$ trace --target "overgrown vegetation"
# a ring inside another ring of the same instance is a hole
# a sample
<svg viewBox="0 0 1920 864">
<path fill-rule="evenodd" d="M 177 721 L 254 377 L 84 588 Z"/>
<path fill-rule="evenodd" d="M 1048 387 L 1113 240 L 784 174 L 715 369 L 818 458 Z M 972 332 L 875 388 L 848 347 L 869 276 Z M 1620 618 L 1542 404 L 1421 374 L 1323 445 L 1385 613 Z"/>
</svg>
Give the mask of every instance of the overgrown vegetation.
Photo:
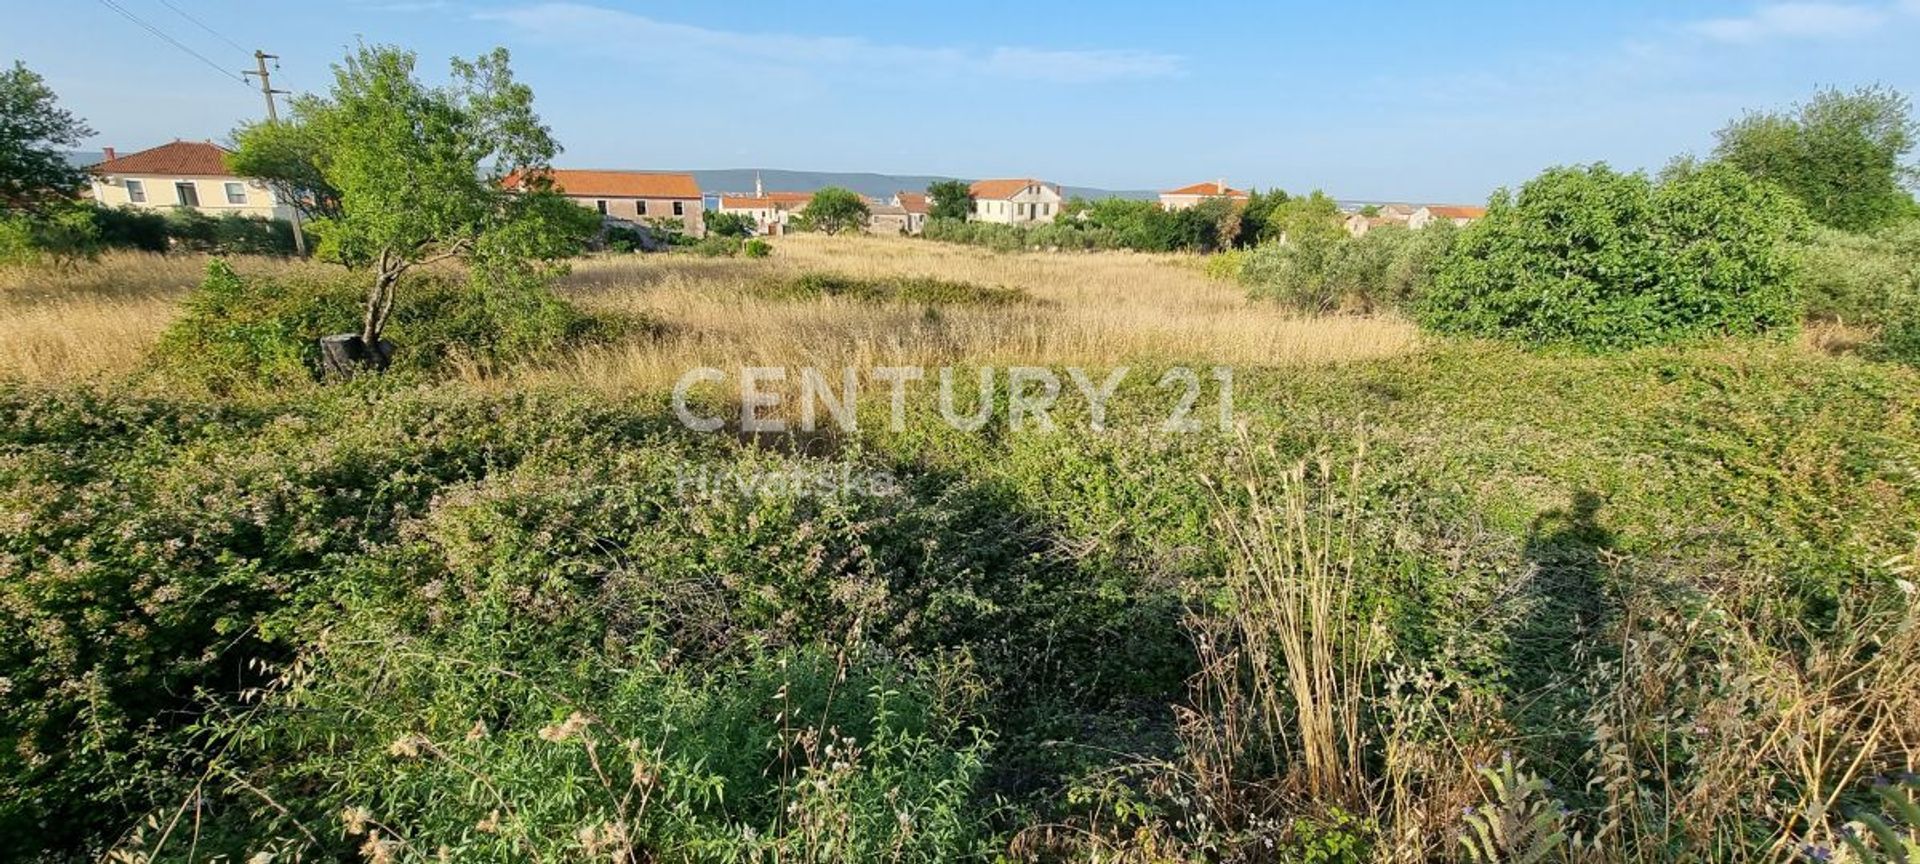
<svg viewBox="0 0 1920 864">
<path fill-rule="evenodd" d="M 209 265 L 206 279 L 186 301 L 184 313 L 160 340 L 152 371 L 173 385 L 186 384 L 219 396 L 309 391 L 321 374 L 318 337 L 353 328 L 362 287 L 347 278 L 285 279 L 242 276 L 218 258 Z M 396 333 L 410 338 L 392 359 L 395 374 L 442 374 L 458 366 L 493 369 L 647 333 L 648 322 L 582 312 L 537 282 L 500 280 L 440 273 L 414 277 L 392 315 Z"/>
<path fill-rule="evenodd" d="M 473 161 L 504 147 L 511 164 L 538 168 L 554 150 L 499 55 L 456 67 L 455 89 L 422 89 L 404 52 L 363 48 L 297 125 L 253 130 L 286 187 L 339 192 L 328 254 L 393 277 L 373 298 L 400 347 L 387 374 L 319 383 L 315 336 L 364 326 L 366 278 L 318 264 L 216 262 L 132 380 L 0 386 L 0 847 L 4 861 L 1620 861 L 1902 860 L 1920 847 L 1920 588 L 1920 369 L 1753 338 L 1815 314 L 1879 325 L 1873 354 L 1920 365 L 1920 302 L 1909 227 L 1803 233 L 1801 202 L 1727 159 L 1650 178 L 1593 167 L 1550 170 L 1470 227 L 1344 234 L 1328 198 L 1270 195 L 1179 211 L 1104 201 L 1032 229 L 933 222 L 1008 247 L 1226 249 L 1248 236 L 1264 244 L 1206 265 L 1306 311 L 1417 309 L 1432 327 L 1523 344 L 1452 341 L 1364 362 L 1266 363 L 1284 330 L 1221 324 L 1264 313 L 1185 268 L 1141 256 L 1076 256 L 1088 272 L 899 240 L 794 237 L 776 263 L 649 259 L 637 309 L 708 303 L 710 338 L 738 365 L 937 362 L 991 386 L 992 367 L 1103 355 L 1134 367 L 1100 410 L 1062 398 L 1049 430 L 1003 426 L 1013 394 L 984 389 L 993 420 L 976 429 L 949 422 L 951 395 L 929 384 L 857 402 L 854 428 L 780 435 L 694 433 L 663 388 L 609 399 L 556 365 L 581 349 L 648 358 L 646 322 L 584 311 L 551 291 L 542 261 L 571 250 L 580 209 L 541 193 L 514 199 Z M 1175 434 L 1165 428 L 1175 363 L 1223 363 L 1230 349 L 1258 359 L 1186 405 L 1236 422 Z M 1183 288 L 1171 299 L 1101 292 L 1122 267 Z M 657 284 L 692 274 L 734 281 L 660 304 Z M 547 386 L 501 386 L 494 373 L 545 362 Z M 376 193 L 366 185 L 393 164 L 435 171 Z M 701 246 L 754 258 L 766 245 L 719 233 Z M 717 416 L 737 406 L 707 391 L 692 399 Z M 1001 286 L 1009 261 L 1040 274 Z M 400 213 L 432 193 L 467 197 Z M 1168 320 L 1128 318 L 1120 297 Z M 1533 353 L 1539 344 L 1616 350 Z"/>
<path fill-rule="evenodd" d="M 1513 195 L 1495 195 L 1486 218 L 1465 229 L 1421 304 L 1421 322 L 1439 332 L 1514 339 L 1531 344 L 1613 349 L 1719 335 L 1748 335 L 1796 327 L 1802 313 L 1789 243 L 1801 230 L 1801 210 L 1790 197 L 1729 167 L 1715 164 L 1659 183 L 1599 166 L 1549 170 Z"/>
</svg>

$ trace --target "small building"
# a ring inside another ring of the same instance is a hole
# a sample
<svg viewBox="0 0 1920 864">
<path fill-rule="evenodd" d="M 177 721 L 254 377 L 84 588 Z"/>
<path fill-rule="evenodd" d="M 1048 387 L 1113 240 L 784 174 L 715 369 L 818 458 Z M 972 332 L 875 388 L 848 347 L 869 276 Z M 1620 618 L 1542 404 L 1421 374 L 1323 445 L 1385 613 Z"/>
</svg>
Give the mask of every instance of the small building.
<svg viewBox="0 0 1920 864">
<path fill-rule="evenodd" d="M 976 221 L 1012 224 L 1051 223 L 1058 215 L 1064 200 L 1059 187 L 1036 179 L 992 179 L 973 182 L 969 188 L 975 203 L 971 218 Z"/>
<path fill-rule="evenodd" d="M 90 192 L 93 199 L 104 206 L 152 209 L 188 208 L 213 216 L 232 213 L 251 217 L 287 219 L 293 216 L 292 208 L 281 203 L 271 189 L 260 181 L 237 176 L 226 167 L 227 150 L 209 141 L 177 141 L 122 156 L 111 147 L 105 148 L 102 162 L 88 167 L 91 177 Z"/>
<path fill-rule="evenodd" d="M 1246 203 L 1250 198 L 1249 192 L 1229 187 L 1223 178 L 1215 181 L 1198 183 L 1176 189 L 1164 191 L 1159 194 L 1159 202 L 1163 209 L 1173 211 L 1188 209 L 1210 199 L 1225 199 L 1239 203 Z"/>
<path fill-rule="evenodd" d="M 1450 221 L 1457 226 L 1464 226 L 1485 217 L 1487 211 L 1485 207 L 1454 205 L 1429 205 L 1415 210 L 1408 218 L 1408 227 L 1418 230 L 1440 220 Z"/>
<path fill-rule="evenodd" d="M 916 235 L 922 233 L 930 211 L 931 203 L 928 196 L 922 192 L 896 191 L 890 203 L 907 211 L 907 233 Z"/>
<path fill-rule="evenodd" d="M 661 220 L 679 223 L 689 236 L 704 236 L 704 202 L 698 184 L 691 174 L 618 170 L 555 169 L 545 171 L 556 191 L 580 205 L 595 210 L 607 221 L 642 226 Z M 508 178 L 508 185 L 518 185 L 519 178 Z"/>
<path fill-rule="evenodd" d="M 887 202 L 870 204 L 866 230 L 871 234 L 891 236 L 918 233 L 914 229 L 914 217 L 906 208 L 896 203 Z"/>
<path fill-rule="evenodd" d="M 806 207 L 812 197 L 812 193 L 802 192 L 757 192 L 753 195 L 722 195 L 719 202 L 719 210 L 723 212 L 747 214 L 755 222 L 757 235 L 776 236 L 788 233 L 793 217 Z"/>
</svg>

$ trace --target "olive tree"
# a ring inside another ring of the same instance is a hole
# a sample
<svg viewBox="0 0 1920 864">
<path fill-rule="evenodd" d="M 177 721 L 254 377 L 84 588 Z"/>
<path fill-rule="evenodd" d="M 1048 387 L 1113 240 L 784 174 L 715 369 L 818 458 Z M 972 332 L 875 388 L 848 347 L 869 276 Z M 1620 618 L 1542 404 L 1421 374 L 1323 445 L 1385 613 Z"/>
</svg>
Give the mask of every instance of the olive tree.
<svg viewBox="0 0 1920 864">
<path fill-rule="evenodd" d="M 321 257 L 369 273 L 360 333 L 329 337 L 329 362 L 385 366 L 389 350 L 381 338 L 402 277 L 412 269 L 447 259 L 468 259 L 485 273 L 509 275 L 535 261 L 556 259 L 577 253 L 598 225 L 595 215 L 557 195 L 545 173 L 560 148 L 534 111 L 532 90 L 514 79 L 503 47 L 471 61 L 452 60 L 450 83 L 435 87 L 416 77 L 417 55 L 394 47 L 362 45 L 334 67 L 334 82 L 328 94 L 300 96 L 292 102 L 292 130 L 257 127 L 240 135 L 236 166 L 278 165 L 272 171 L 281 181 L 307 188 L 319 184 L 338 198 L 313 224 Z"/>
<path fill-rule="evenodd" d="M 827 187 L 816 191 L 807 204 L 798 214 L 806 227 L 831 235 L 847 230 L 854 230 L 865 224 L 871 209 L 863 197 L 848 189 L 837 187 Z"/>
</svg>

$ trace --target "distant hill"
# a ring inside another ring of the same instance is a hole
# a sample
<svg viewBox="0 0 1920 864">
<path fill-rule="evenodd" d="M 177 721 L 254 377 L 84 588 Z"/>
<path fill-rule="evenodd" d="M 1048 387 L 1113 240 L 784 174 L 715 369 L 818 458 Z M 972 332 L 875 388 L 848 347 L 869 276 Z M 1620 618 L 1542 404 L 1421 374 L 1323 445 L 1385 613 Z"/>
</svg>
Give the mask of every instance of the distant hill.
<svg viewBox="0 0 1920 864">
<path fill-rule="evenodd" d="M 743 168 L 741 169 L 691 170 L 704 193 L 711 195 L 721 193 L 752 193 L 757 171 L 765 191 L 811 191 L 830 186 L 847 188 L 866 196 L 884 199 L 899 191 L 924 191 L 931 183 L 952 178 L 928 175 L 900 175 Z M 1110 190 L 1091 187 L 1065 186 L 1062 190 L 1067 197 L 1154 199 L 1158 192 L 1149 190 Z"/>
</svg>

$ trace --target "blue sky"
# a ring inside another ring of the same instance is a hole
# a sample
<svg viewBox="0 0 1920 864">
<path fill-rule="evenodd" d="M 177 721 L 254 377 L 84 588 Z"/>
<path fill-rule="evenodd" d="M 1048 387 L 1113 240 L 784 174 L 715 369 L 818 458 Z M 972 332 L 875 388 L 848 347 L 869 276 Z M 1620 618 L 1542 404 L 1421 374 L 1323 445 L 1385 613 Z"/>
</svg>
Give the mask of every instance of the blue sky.
<svg viewBox="0 0 1920 864">
<path fill-rule="evenodd" d="M 565 149 L 561 166 L 654 169 L 753 167 L 1038 178 L 1106 188 L 1163 188 L 1225 176 L 1233 185 L 1323 190 L 1351 200 L 1477 201 L 1550 165 L 1603 160 L 1625 168 L 1657 168 L 1675 153 L 1710 149 L 1713 131 L 1745 109 L 1788 105 L 1820 87 L 1883 83 L 1920 96 L 1920 0 L 1541 3 L 1535 2 L 1365 3 L 1098 2 L 822 3 L 547 0 L 110 0 L 228 70 L 252 65 L 237 45 L 282 55 L 275 85 L 303 91 L 325 87 L 330 65 L 357 39 L 412 47 L 435 78 L 448 58 L 506 45 Z M 92 144 L 128 151 L 177 138 L 218 138 L 263 110 L 258 92 L 147 33 L 101 0 L 0 0 L 0 59 L 23 59 L 99 132 Z"/>
</svg>

